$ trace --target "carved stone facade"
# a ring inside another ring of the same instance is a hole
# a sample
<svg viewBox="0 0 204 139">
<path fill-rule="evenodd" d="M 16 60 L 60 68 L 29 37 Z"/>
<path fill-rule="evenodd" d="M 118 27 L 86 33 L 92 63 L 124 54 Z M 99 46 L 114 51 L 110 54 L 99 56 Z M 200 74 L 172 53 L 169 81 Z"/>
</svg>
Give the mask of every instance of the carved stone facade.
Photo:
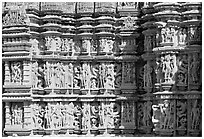
<svg viewBox="0 0 204 139">
<path fill-rule="evenodd" d="M 94 135 L 101 136 L 143 136 L 147 134 L 159 136 L 201 136 L 202 127 L 201 122 L 202 111 L 201 94 L 201 64 L 202 60 L 201 47 L 202 26 L 201 3 L 197 2 L 191 3 L 131 2 L 19 2 L 3 2 L 2 26 L 3 88 L 2 98 L 3 104 L 3 134 L 7 136 L 15 135 L 22 136 L 26 135 L 35 136 L 59 135 L 64 136 L 90 136 Z"/>
</svg>

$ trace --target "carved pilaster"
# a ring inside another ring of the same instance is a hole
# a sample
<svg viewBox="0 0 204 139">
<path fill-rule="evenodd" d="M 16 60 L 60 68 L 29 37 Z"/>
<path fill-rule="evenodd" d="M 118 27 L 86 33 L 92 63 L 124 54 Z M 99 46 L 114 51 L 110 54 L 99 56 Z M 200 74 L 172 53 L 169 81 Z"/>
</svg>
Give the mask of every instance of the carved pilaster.
<svg viewBox="0 0 204 139">
<path fill-rule="evenodd" d="M 32 122 L 31 111 L 30 102 L 26 101 L 25 100 L 23 108 L 24 110 L 24 128 L 31 129 L 32 127 Z"/>
<path fill-rule="evenodd" d="M 5 72 L 3 76 L 4 76 L 4 85 L 9 85 L 11 81 L 10 71 L 9 66 L 9 62 L 7 61 L 5 61 L 4 68 L 5 68 Z"/>
<path fill-rule="evenodd" d="M 28 61 L 24 61 L 23 64 L 23 85 L 30 85 L 32 81 L 30 79 L 30 62 Z"/>
</svg>

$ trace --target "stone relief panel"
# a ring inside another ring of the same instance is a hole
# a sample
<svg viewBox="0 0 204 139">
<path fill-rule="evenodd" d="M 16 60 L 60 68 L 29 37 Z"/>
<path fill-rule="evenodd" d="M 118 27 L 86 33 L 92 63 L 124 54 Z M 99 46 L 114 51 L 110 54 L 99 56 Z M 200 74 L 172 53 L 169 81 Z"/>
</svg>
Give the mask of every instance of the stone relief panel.
<svg viewBox="0 0 204 139">
<path fill-rule="evenodd" d="M 156 35 L 145 35 L 144 44 L 144 50 L 147 51 L 152 51 L 154 47 L 155 48 L 157 46 L 156 42 L 157 38 L 156 40 Z"/>
<path fill-rule="evenodd" d="M 11 83 L 17 84 L 18 85 L 22 84 L 23 80 L 23 63 L 21 62 L 11 62 L 10 65 L 10 73 L 11 77 L 10 75 L 11 79 Z"/>
<path fill-rule="evenodd" d="M 144 79 L 143 77 L 144 81 L 144 87 L 147 92 L 151 92 L 153 87 L 153 67 L 149 65 L 151 64 L 148 63 L 144 65 Z"/>
<path fill-rule="evenodd" d="M 39 41 L 36 39 L 30 39 L 30 43 L 32 44 L 31 49 L 31 53 L 35 55 L 39 55 L 40 54 Z"/>
<path fill-rule="evenodd" d="M 188 55 L 186 54 L 182 55 L 178 58 L 179 63 L 178 64 L 178 70 L 176 74 L 177 74 L 177 86 L 187 86 L 188 82 Z"/>
<path fill-rule="evenodd" d="M 177 114 L 177 129 L 187 129 L 187 102 L 184 100 L 177 100 L 177 106 L 176 104 Z"/>
<path fill-rule="evenodd" d="M 19 127 L 23 126 L 24 120 L 24 113 L 23 104 L 21 103 L 11 103 L 10 108 L 10 117 L 11 125 L 14 126 L 21 126 Z"/>
<path fill-rule="evenodd" d="M 188 42 L 190 43 L 199 42 L 203 39 L 200 38 L 202 38 L 202 34 L 201 30 L 202 30 L 201 26 L 192 26 L 188 28 Z"/>
<path fill-rule="evenodd" d="M 121 88 L 122 82 L 122 64 L 120 63 L 115 63 L 114 72 L 115 70 L 115 83 L 114 81 L 115 88 Z"/>
<path fill-rule="evenodd" d="M 189 54 L 188 61 L 189 59 L 189 84 L 194 84 L 196 85 L 197 84 L 198 86 L 199 82 L 200 70 L 201 62 L 199 56 L 199 54 L 197 53 L 191 53 L 193 54 Z"/>
<path fill-rule="evenodd" d="M 135 127 L 135 115 L 134 104 L 131 100 L 130 102 L 122 102 L 122 112 L 121 125 L 125 127 L 130 127 L 128 128 L 132 127 Z"/>
<path fill-rule="evenodd" d="M 138 125 L 139 129 L 145 130 L 145 128 L 151 128 L 153 127 L 152 118 L 152 102 L 150 101 L 145 101 L 147 102 L 142 102 L 138 103 Z"/>
<path fill-rule="evenodd" d="M 161 56 L 162 69 L 162 73 L 164 76 L 164 82 L 172 83 L 175 82 L 175 73 L 176 73 L 178 68 L 177 65 L 177 59 L 175 54 L 172 55 L 168 54 L 164 56 Z"/>
<path fill-rule="evenodd" d="M 91 66 L 90 71 L 90 88 L 93 89 L 98 89 L 99 87 L 99 80 L 100 82 L 99 77 L 100 76 L 102 75 L 99 75 L 99 64 L 97 63 L 93 63 L 89 66 Z"/>
<path fill-rule="evenodd" d="M 123 65 L 123 73 L 122 71 L 123 79 L 123 84 L 135 84 L 135 63 L 131 62 L 124 62 Z"/>
<path fill-rule="evenodd" d="M 104 53 L 108 54 L 106 53 L 112 53 L 113 51 L 114 45 L 114 41 L 112 39 L 108 38 L 101 38 L 99 41 L 99 52 Z"/>
<path fill-rule="evenodd" d="M 189 120 L 189 124 L 191 125 L 189 125 L 191 130 L 199 130 L 201 127 L 200 128 L 201 124 L 200 120 L 201 116 L 201 102 L 199 100 L 195 99 L 196 100 L 189 100 L 190 102 L 190 108 L 192 108 L 188 110 L 190 110 L 190 115 L 188 116 L 190 116 L 188 120 Z"/>
<path fill-rule="evenodd" d="M 159 104 L 161 114 L 159 119 L 160 129 L 173 129 L 175 119 L 174 116 L 175 110 L 174 112 L 175 106 L 174 101 L 168 100 L 164 100 L 163 103 Z"/>
</svg>

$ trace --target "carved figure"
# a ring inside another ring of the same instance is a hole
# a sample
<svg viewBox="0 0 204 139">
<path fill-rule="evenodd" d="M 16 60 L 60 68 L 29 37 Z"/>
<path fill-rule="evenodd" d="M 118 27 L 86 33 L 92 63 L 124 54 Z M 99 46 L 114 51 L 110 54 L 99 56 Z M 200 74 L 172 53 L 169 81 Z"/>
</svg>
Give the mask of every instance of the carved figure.
<svg viewBox="0 0 204 139">
<path fill-rule="evenodd" d="M 186 129 L 187 122 L 186 115 L 186 103 L 181 103 L 183 102 L 179 101 L 177 103 L 177 116 L 178 120 L 177 120 L 180 126 L 178 128 L 182 129 Z"/>
<path fill-rule="evenodd" d="M 180 61 L 178 69 L 178 77 L 177 81 L 178 79 L 178 84 L 183 85 L 187 85 L 187 77 L 188 65 L 187 56 L 185 55 L 183 55 Z"/>
<path fill-rule="evenodd" d="M 156 79 L 156 83 L 161 83 L 162 78 L 161 75 L 162 71 L 163 57 L 161 57 L 161 61 L 159 58 L 156 58 L 156 65 L 155 69 Z"/>
<path fill-rule="evenodd" d="M 80 106 L 79 105 L 78 103 L 75 107 L 74 114 L 74 123 L 75 129 L 80 129 L 81 127 L 81 121 L 82 111 Z"/>
<path fill-rule="evenodd" d="M 124 68 L 123 66 L 124 72 L 123 70 L 124 79 L 124 83 L 133 83 L 134 81 L 134 77 L 135 79 L 134 74 L 135 70 L 134 69 L 134 63 L 124 63 Z"/>
<path fill-rule="evenodd" d="M 80 87 L 80 83 L 81 79 L 80 74 L 81 70 L 80 72 L 80 67 L 81 66 L 78 65 L 74 66 L 74 79 L 73 84 L 74 88 L 79 88 Z"/>
<path fill-rule="evenodd" d="M 66 68 L 65 71 L 65 87 L 71 88 L 73 85 L 73 67 L 72 63 L 70 63 L 64 68 Z"/>
<path fill-rule="evenodd" d="M 165 82 L 167 82 L 171 81 L 172 72 L 171 63 L 171 59 L 170 55 L 166 55 L 164 61 L 163 62 L 163 66 L 162 70 L 164 74 L 164 78 Z"/>
<path fill-rule="evenodd" d="M 43 88 L 45 84 L 44 73 L 44 71 L 43 64 L 42 64 L 38 66 L 38 70 L 37 74 L 38 78 L 38 82 L 37 87 L 39 88 Z"/>
<path fill-rule="evenodd" d="M 99 123 L 98 122 L 99 114 L 98 116 L 99 112 L 99 109 L 97 105 L 92 105 L 91 108 L 91 115 L 92 113 L 91 120 L 91 124 L 92 128 L 97 128 Z"/>
<path fill-rule="evenodd" d="M 100 66 L 99 64 L 99 78 L 100 88 L 104 88 L 105 79 L 106 73 L 106 65 L 103 63 L 102 62 Z"/>
<path fill-rule="evenodd" d="M 198 76 L 200 65 L 200 61 L 198 57 L 198 54 L 193 54 L 193 55 L 190 65 L 190 73 L 191 83 L 195 84 L 198 83 L 199 79 Z"/>
<path fill-rule="evenodd" d="M 195 101 L 192 108 L 190 115 L 190 116 L 192 120 L 191 125 L 191 129 L 198 129 L 199 127 L 199 123 L 201 122 L 200 119 L 200 109 L 198 108 L 198 104 L 196 103 L 198 103 L 196 99 Z"/>
<path fill-rule="evenodd" d="M 38 47 L 39 43 L 40 42 L 36 39 L 30 39 L 30 41 L 32 45 L 31 52 L 35 52 L 37 56 L 38 54 L 39 56 L 40 51 Z"/>
<path fill-rule="evenodd" d="M 161 32 L 162 43 L 166 42 L 166 30 L 167 29 L 163 28 L 162 27 Z"/>
<path fill-rule="evenodd" d="M 147 88 L 145 87 L 151 88 L 152 86 L 152 75 L 151 75 L 153 70 L 151 66 L 148 65 L 150 64 L 146 64 L 144 67 L 144 87 Z"/>
<path fill-rule="evenodd" d="M 112 64 L 108 65 L 107 66 L 106 80 L 105 83 L 105 88 L 110 89 L 114 88 L 114 75 L 115 77 L 114 69 L 114 65 Z"/>
<path fill-rule="evenodd" d="M 120 88 L 121 87 L 122 79 L 122 65 L 120 64 L 115 64 L 115 68 L 114 66 L 115 70 L 115 83 L 114 81 L 115 88 Z"/>
<path fill-rule="evenodd" d="M 21 67 L 21 63 L 19 62 L 14 62 L 16 63 L 12 63 L 11 66 L 11 74 L 12 72 L 11 76 L 12 74 L 11 78 L 13 83 L 20 82 L 21 84 L 22 80 L 22 73 L 21 69 L 22 71 Z"/>
<path fill-rule="evenodd" d="M 172 129 L 173 127 L 173 119 L 172 112 L 173 106 L 172 102 L 168 102 L 168 100 L 165 100 L 163 105 L 164 106 L 160 105 L 161 112 L 162 116 L 161 114 L 163 120 L 161 122 L 161 128 L 164 129 Z"/>
<path fill-rule="evenodd" d="M 82 74 L 82 80 L 81 78 L 82 82 L 82 87 L 85 88 L 89 88 L 90 74 L 90 68 L 88 64 L 87 63 L 83 63 L 82 67 L 82 71 L 81 69 L 82 73 L 81 76 Z"/>
<path fill-rule="evenodd" d="M 83 108 L 82 106 L 82 128 L 84 129 L 88 129 L 89 127 L 89 123 L 90 125 L 89 120 L 90 116 L 89 109 L 90 109 L 88 105 L 87 104 L 84 104 Z"/>
<path fill-rule="evenodd" d="M 38 78 L 37 73 L 38 75 L 37 71 L 38 73 L 38 63 L 36 62 L 32 64 L 32 87 L 35 88 L 37 87 L 38 82 Z"/>
<path fill-rule="evenodd" d="M 144 126 L 151 127 L 152 126 L 151 119 L 152 115 L 151 117 L 152 106 L 151 108 L 152 104 L 152 102 L 148 101 L 144 103 L 143 110 L 143 120 L 142 118 L 143 124 Z"/>
</svg>

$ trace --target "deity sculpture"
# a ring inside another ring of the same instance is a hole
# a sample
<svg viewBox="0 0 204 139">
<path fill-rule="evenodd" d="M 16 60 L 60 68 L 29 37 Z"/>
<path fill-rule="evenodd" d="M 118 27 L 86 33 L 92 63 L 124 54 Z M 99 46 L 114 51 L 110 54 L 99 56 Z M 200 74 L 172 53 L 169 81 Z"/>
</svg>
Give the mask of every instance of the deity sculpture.
<svg viewBox="0 0 204 139">
<path fill-rule="evenodd" d="M 190 116 L 192 120 L 191 123 L 191 129 L 199 129 L 200 117 L 200 108 L 198 108 L 198 103 L 196 99 L 193 104 L 193 106 L 191 110 Z"/>
<path fill-rule="evenodd" d="M 91 82 L 90 87 L 91 88 L 95 89 L 98 88 L 98 82 L 99 72 L 99 68 L 98 64 L 93 64 L 95 65 L 91 65 L 90 72 L 90 78 Z"/>
<path fill-rule="evenodd" d="M 190 65 L 190 69 L 189 67 L 190 73 L 189 71 L 190 75 L 190 80 L 191 78 L 190 82 L 193 84 L 197 84 L 199 81 L 199 79 L 198 74 L 199 76 L 198 72 L 199 74 L 200 65 L 200 61 L 198 57 L 198 54 L 193 54 L 192 58 L 191 56 Z"/>
<path fill-rule="evenodd" d="M 144 67 L 144 88 L 148 88 L 146 87 L 151 88 L 152 86 L 152 76 L 153 68 L 148 64 L 147 63 Z"/>
<path fill-rule="evenodd" d="M 145 101 L 143 108 L 142 106 L 143 112 L 143 119 L 142 117 L 143 124 L 144 126 L 151 127 L 152 126 L 151 117 L 152 117 L 151 112 L 152 108 L 151 105 L 152 107 L 152 102 L 151 101 L 147 101 L 146 103 Z"/>
</svg>

